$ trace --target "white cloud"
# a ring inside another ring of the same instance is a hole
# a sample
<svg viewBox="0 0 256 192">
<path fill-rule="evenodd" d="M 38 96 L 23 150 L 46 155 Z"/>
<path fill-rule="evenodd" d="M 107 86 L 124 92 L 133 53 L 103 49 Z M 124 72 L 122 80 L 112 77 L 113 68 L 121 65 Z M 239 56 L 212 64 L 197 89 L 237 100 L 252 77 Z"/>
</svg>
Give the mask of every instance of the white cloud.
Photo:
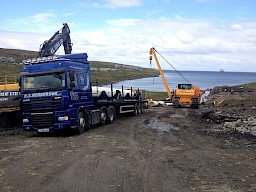
<svg viewBox="0 0 256 192">
<path fill-rule="evenodd" d="M 73 53 L 83 52 L 87 52 L 90 60 L 96 60 L 114 62 L 137 65 L 144 67 L 149 67 L 149 63 L 148 59 L 149 53 L 149 49 L 153 46 L 175 66 L 178 70 L 215 70 L 223 67 L 227 71 L 256 71 L 256 22 L 231 24 L 227 26 L 221 26 L 203 21 L 179 20 L 171 20 L 166 18 L 164 19 L 149 19 L 145 20 L 129 19 L 105 20 L 108 25 L 96 30 L 90 29 L 84 29 L 77 24 L 69 23 L 71 31 L 71 39 L 73 43 Z M 61 26 L 48 25 L 44 26 L 39 24 L 33 28 L 29 28 L 30 33 L 16 33 L 4 31 L 0 31 L 0 47 L 31 50 L 38 51 L 40 44 L 45 40 L 49 39 L 54 32 L 58 30 Z M 161 66 L 165 69 L 171 68 L 164 61 L 160 60 Z M 45 21 L 48 24 L 51 20 L 51 13 Z M 42 15 L 37 15 L 36 20 L 43 19 Z M 63 48 L 59 49 L 58 54 L 63 54 Z M 44 34 L 43 28 L 47 28 L 47 34 Z M 72 28 L 73 25 L 77 27 Z"/>
<path fill-rule="evenodd" d="M 39 13 L 34 15 L 30 17 L 28 17 L 28 18 L 30 22 L 32 21 L 33 23 L 37 23 L 44 22 L 51 18 L 54 18 L 55 15 L 53 13 L 47 12 L 45 13 Z"/>
<path fill-rule="evenodd" d="M 46 12 L 38 13 L 30 16 L 17 18 L 15 19 L 9 19 L 6 21 L 1 23 L 0 25 L 0 29 L 7 29 L 11 31 L 17 31 L 17 29 L 21 31 L 22 32 L 27 32 L 45 34 L 49 34 L 53 33 L 57 31 L 62 27 L 62 23 L 56 22 L 56 20 L 59 20 L 64 21 L 72 15 L 74 15 L 74 13 L 68 12 L 69 13 L 64 12 L 63 14 L 57 14 L 54 12 L 48 11 Z M 70 22 L 68 26 L 73 26 L 74 23 Z"/>
<path fill-rule="evenodd" d="M 111 26 L 114 27 L 124 27 L 136 25 L 136 23 L 140 20 L 136 19 L 119 19 L 115 20 L 106 20 L 106 23 Z"/>
<path fill-rule="evenodd" d="M 242 26 L 238 24 L 233 24 L 229 27 L 231 27 L 231 29 L 237 30 L 241 30 L 242 28 Z"/>
<path fill-rule="evenodd" d="M 92 7 L 99 8 L 121 8 L 134 7 L 138 7 L 142 5 L 142 1 L 140 0 L 121 0 L 123 1 L 117 0 L 106 0 L 102 1 L 94 1 L 91 5 Z"/>
<path fill-rule="evenodd" d="M 25 32 L 27 33 L 19 32 L 14 32 L 4 31 L 0 30 L 0 44 L 1 48 L 7 48 L 18 49 L 29 50 L 38 51 L 39 49 L 40 44 L 41 44 L 48 38 L 46 35 L 42 35 L 33 33 Z"/>
<path fill-rule="evenodd" d="M 176 14 L 175 17 L 177 20 L 183 20 L 183 19 L 180 15 Z"/>
<path fill-rule="evenodd" d="M 6 24 L 2 24 L 2 28 L 7 28 L 11 30 L 17 31 L 17 27 L 18 28 L 21 30 L 28 32 L 34 32 L 45 33 L 55 30 L 61 27 L 57 24 L 54 23 L 57 23 L 52 21 L 55 19 L 56 19 L 56 15 L 54 13 L 50 12 L 44 12 L 42 13 L 38 13 L 34 15 L 26 17 L 21 18 L 11 19 L 7 20 Z"/>
<path fill-rule="evenodd" d="M 178 39 L 182 41 L 184 43 L 189 43 L 193 41 L 193 37 L 185 30 L 179 30 L 177 33 L 177 35 Z"/>
</svg>

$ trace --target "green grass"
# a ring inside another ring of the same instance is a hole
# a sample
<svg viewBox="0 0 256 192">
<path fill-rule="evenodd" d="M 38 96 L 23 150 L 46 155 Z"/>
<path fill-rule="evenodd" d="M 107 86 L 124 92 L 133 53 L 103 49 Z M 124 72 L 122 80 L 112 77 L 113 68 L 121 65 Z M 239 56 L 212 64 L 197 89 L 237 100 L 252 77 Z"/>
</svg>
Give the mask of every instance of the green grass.
<svg viewBox="0 0 256 192">
<path fill-rule="evenodd" d="M 224 102 L 220 105 L 223 106 L 228 107 L 243 106 L 255 106 L 256 104 L 256 99 L 244 99 L 242 100 L 228 100 L 222 101 Z"/>
<path fill-rule="evenodd" d="M 0 67 L 0 76 L 3 76 L 4 74 L 14 76 L 12 75 L 19 76 L 20 71 L 21 73 L 22 65 L 6 64 L 2 64 L 1 62 Z"/>
<path fill-rule="evenodd" d="M 114 68 L 116 64 L 116 63 L 105 62 L 97 61 L 89 61 L 91 69 L 92 68 Z"/>
<path fill-rule="evenodd" d="M 16 63 L 18 63 L 18 64 L 24 60 L 27 59 L 29 59 L 37 57 L 38 53 L 39 52 L 31 51 L 24 50 L 12 49 L 8 49 L 0 48 L 0 57 L 11 57 L 15 59 Z M 2 64 L 1 62 L 0 64 Z"/>
<path fill-rule="evenodd" d="M 5 64 L 0 64 L 0 85 L 4 84 L 5 80 L 4 81 L 5 77 L 6 74 L 7 78 L 7 83 L 11 84 L 13 83 L 17 83 L 17 79 L 19 78 L 19 74 L 21 71 L 22 66 L 21 65 Z"/>
<path fill-rule="evenodd" d="M 157 101 L 160 100 L 164 100 L 169 97 L 168 96 L 167 92 L 158 92 L 146 91 L 145 96 L 146 99 L 152 99 Z"/>
<path fill-rule="evenodd" d="M 239 85 L 244 87 L 256 89 L 256 82 L 252 82 L 250 83 Z"/>
<path fill-rule="evenodd" d="M 113 83 L 118 82 L 124 80 L 129 80 L 143 78 L 148 77 L 152 77 L 153 75 L 153 71 L 148 69 L 142 69 L 142 71 L 127 70 L 109 71 L 105 72 L 97 71 L 91 71 L 91 79 L 94 85 L 97 79 L 99 85 L 101 85 Z M 155 74 L 157 73 L 155 72 L 154 72 Z"/>
</svg>

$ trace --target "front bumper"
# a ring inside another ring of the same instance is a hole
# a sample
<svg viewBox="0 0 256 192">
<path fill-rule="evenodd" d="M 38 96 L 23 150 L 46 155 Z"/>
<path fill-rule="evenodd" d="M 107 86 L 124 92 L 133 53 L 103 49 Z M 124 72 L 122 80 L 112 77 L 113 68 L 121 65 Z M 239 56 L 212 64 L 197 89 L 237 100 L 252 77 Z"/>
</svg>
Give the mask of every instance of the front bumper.
<svg viewBox="0 0 256 192">
<path fill-rule="evenodd" d="M 68 111 L 57 111 L 55 112 L 35 113 L 23 113 L 23 122 L 22 126 L 25 131 L 29 131 L 46 132 L 52 132 L 61 130 L 72 129 L 76 128 L 76 124 L 75 119 L 70 118 L 70 112 Z M 61 118 L 64 117 L 68 117 L 68 119 L 66 118 Z"/>
</svg>

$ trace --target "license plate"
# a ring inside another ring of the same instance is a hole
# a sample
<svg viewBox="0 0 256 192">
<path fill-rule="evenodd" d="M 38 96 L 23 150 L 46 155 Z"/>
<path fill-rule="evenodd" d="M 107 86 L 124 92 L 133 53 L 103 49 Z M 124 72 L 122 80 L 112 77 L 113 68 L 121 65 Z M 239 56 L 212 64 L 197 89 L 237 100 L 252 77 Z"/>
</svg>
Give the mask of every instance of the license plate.
<svg viewBox="0 0 256 192">
<path fill-rule="evenodd" d="M 49 132 L 49 129 L 47 128 L 45 129 L 38 129 L 38 132 Z"/>
</svg>

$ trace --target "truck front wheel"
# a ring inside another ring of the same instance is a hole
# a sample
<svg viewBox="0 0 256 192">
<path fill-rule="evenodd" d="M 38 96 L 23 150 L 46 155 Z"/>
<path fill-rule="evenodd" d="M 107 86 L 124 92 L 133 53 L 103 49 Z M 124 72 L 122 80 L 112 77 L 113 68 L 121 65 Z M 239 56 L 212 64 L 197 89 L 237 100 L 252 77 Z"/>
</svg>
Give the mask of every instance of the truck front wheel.
<svg viewBox="0 0 256 192">
<path fill-rule="evenodd" d="M 86 121 L 84 113 L 80 112 L 78 114 L 77 126 L 76 131 L 77 134 L 82 134 L 85 130 L 87 121 L 86 123 Z"/>
<path fill-rule="evenodd" d="M 101 125 L 105 125 L 107 121 L 107 109 L 104 107 L 103 106 L 100 110 L 100 123 Z"/>
</svg>

